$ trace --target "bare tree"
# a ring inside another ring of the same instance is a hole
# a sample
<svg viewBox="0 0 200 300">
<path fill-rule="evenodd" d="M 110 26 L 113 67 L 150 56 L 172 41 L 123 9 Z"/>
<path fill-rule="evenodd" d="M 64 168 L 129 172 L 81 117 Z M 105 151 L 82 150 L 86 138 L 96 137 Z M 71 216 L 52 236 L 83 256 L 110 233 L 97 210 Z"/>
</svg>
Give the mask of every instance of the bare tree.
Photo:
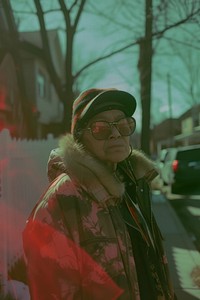
<svg viewBox="0 0 200 300">
<path fill-rule="evenodd" d="M 60 10 L 63 16 L 65 22 L 66 38 L 66 46 L 65 65 L 66 81 L 64 87 L 61 83 L 53 65 L 48 44 L 47 27 L 44 16 L 49 12 L 41 6 L 42 0 L 34 0 L 35 5 L 40 25 L 41 35 L 43 42 L 43 55 L 52 81 L 61 100 L 64 104 L 65 110 L 65 119 L 66 129 L 69 130 L 70 126 L 70 120 L 72 104 L 76 91 L 75 90 L 77 79 L 86 71 L 96 64 L 115 55 L 126 51 L 134 46 L 139 45 L 140 51 L 138 67 L 140 71 L 141 85 L 141 95 L 143 116 L 142 117 L 142 147 L 145 152 L 149 153 L 150 121 L 151 95 L 151 55 L 156 53 L 156 42 L 165 37 L 166 33 L 175 28 L 191 21 L 195 21 L 196 16 L 200 13 L 200 9 L 195 0 L 189 2 L 184 0 L 177 2 L 172 0 L 166 1 L 156 1 L 153 8 L 151 0 L 146 1 L 146 17 L 145 26 L 139 26 L 139 21 L 136 29 L 131 26 L 131 22 L 130 15 L 134 16 L 130 13 L 126 23 L 114 17 L 114 13 L 112 10 L 120 9 L 128 15 L 128 11 L 133 11 L 137 18 L 135 11 L 131 9 L 134 1 L 126 1 L 125 3 L 121 0 L 115 1 L 115 6 L 106 4 L 107 10 L 98 9 L 99 5 L 91 1 L 81 0 L 68 1 L 58 0 Z M 93 14 L 100 15 L 104 21 L 107 20 L 109 24 L 115 24 L 115 28 L 126 27 L 127 31 L 131 32 L 128 43 L 123 37 L 119 39 L 114 48 L 111 40 L 110 48 L 107 52 L 102 52 L 95 57 L 90 59 L 75 72 L 73 67 L 74 51 L 74 38 L 77 31 L 82 14 L 86 11 L 86 2 L 91 4 L 87 8 Z M 148 80 L 144 79 L 147 75 Z M 145 20 L 145 16 L 141 19 Z M 135 30 L 135 34 L 131 33 Z"/>
<path fill-rule="evenodd" d="M 63 124 L 67 130 L 69 130 L 71 121 L 72 102 L 74 98 L 73 87 L 74 79 L 72 67 L 73 55 L 73 42 L 74 38 L 77 28 L 80 17 L 83 11 L 84 6 L 86 0 L 74 1 L 68 8 L 64 0 L 58 0 L 61 9 L 64 17 L 65 22 L 66 34 L 66 48 L 65 65 L 65 69 L 66 79 L 65 86 L 63 86 L 53 64 L 48 40 L 46 24 L 45 25 L 44 14 L 40 0 L 34 0 L 40 25 L 41 35 L 42 41 L 45 60 L 47 68 L 49 72 L 50 77 L 53 83 L 59 97 L 64 105 L 64 117 Z M 73 23 L 70 15 L 74 7 L 79 1 L 79 7 L 77 11 Z"/>
<path fill-rule="evenodd" d="M 181 1 L 182 7 L 173 1 L 161 1 L 159 5 L 155 9 L 161 13 L 154 15 L 153 6 L 151 0 L 146 0 L 145 20 L 145 37 L 141 39 L 140 46 L 140 52 L 138 66 L 140 73 L 141 93 L 142 115 L 141 147 L 146 153 L 150 154 L 150 130 L 151 98 L 151 89 L 152 82 L 151 78 L 152 70 L 152 56 L 156 54 L 156 46 L 152 48 L 153 39 L 155 46 L 155 40 L 159 40 L 164 37 L 165 33 L 174 28 L 182 25 L 188 22 L 194 21 L 200 12 L 200 7 L 193 1 L 188 5 L 186 1 Z M 168 15 L 169 11 L 169 7 L 171 9 L 173 8 L 180 16 L 179 21 L 170 21 L 173 19 Z M 164 13 L 164 18 L 162 18 L 163 24 L 159 24 L 160 20 L 160 14 Z"/>
</svg>

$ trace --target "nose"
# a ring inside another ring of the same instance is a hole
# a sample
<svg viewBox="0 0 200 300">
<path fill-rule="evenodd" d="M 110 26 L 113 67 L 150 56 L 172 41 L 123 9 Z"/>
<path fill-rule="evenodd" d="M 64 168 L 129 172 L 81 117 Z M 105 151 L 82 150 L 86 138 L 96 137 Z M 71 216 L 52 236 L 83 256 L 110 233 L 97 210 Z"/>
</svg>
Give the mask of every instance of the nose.
<svg viewBox="0 0 200 300">
<path fill-rule="evenodd" d="M 121 137 L 121 135 L 116 126 L 112 124 L 110 127 L 111 132 L 110 136 L 110 140 L 112 138 L 116 138 Z"/>
</svg>

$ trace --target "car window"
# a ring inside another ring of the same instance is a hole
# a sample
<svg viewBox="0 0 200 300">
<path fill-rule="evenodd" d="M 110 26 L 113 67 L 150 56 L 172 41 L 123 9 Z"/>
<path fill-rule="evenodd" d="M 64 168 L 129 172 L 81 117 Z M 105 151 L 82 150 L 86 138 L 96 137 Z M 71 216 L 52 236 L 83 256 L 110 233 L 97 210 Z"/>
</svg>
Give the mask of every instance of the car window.
<svg viewBox="0 0 200 300">
<path fill-rule="evenodd" d="M 162 149 L 159 154 L 158 160 L 162 162 L 164 162 L 167 152 L 167 149 Z"/>
<path fill-rule="evenodd" d="M 177 154 L 177 159 L 180 160 L 190 160 L 195 161 L 199 160 L 200 162 L 200 148 L 198 149 L 192 149 L 183 151 L 179 151 Z"/>
</svg>

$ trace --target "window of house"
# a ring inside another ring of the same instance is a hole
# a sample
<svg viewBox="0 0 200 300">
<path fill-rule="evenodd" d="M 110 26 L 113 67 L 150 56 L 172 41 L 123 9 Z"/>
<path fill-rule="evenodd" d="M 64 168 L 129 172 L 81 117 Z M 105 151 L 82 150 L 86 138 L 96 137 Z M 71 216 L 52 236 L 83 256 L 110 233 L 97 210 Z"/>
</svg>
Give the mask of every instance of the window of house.
<svg viewBox="0 0 200 300">
<path fill-rule="evenodd" d="M 197 126 L 200 126 L 200 111 L 198 114 L 198 121 L 196 122 L 198 122 Z"/>
<path fill-rule="evenodd" d="M 39 71 L 37 75 L 37 86 L 38 94 L 40 97 L 41 98 L 45 98 L 46 94 L 46 82 L 44 74 L 40 71 Z"/>
<path fill-rule="evenodd" d="M 194 119 L 194 127 L 200 126 L 199 125 L 199 119 L 197 115 Z"/>
<path fill-rule="evenodd" d="M 194 128 L 200 126 L 200 113 L 197 112 L 199 111 L 195 111 L 193 114 L 193 124 Z"/>
<path fill-rule="evenodd" d="M 182 133 L 186 134 L 191 133 L 192 133 L 193 129 L 193 122 L 192 117 L 189 117 L 183 120 L 181 125 L 182 129 Z"/>
</svg>

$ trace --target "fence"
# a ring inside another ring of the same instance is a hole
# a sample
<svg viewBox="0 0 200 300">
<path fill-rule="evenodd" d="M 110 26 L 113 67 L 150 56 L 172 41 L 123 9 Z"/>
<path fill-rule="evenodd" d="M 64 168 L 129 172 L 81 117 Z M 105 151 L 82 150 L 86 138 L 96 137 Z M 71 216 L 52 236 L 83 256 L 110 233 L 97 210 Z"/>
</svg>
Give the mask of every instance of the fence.
<svg viewBox="0 0 200 300">
<path fill-rule="evenodd" d="M 47 166 L 47 162 L 50 151 L 57 146 L 57 140 L 50 137 L 46 140 L 39 141 L 25 140 L 14 140 L 10 138 L 9 131 L 5 130 L 0 133 L 0 231 L 1 235 L 0 240 L 0 293 L 5 294 L 9 292 L 13 295 L 13 299 L 28 299 L 26 287 L 21 281 L 23 281 L 23 264 L 22 259 L 23 255 L 22 246 L 22 232 L 25 225 L 26 219 L 34 205 L 48 184 L 46 172 Z"/>
</svg>

